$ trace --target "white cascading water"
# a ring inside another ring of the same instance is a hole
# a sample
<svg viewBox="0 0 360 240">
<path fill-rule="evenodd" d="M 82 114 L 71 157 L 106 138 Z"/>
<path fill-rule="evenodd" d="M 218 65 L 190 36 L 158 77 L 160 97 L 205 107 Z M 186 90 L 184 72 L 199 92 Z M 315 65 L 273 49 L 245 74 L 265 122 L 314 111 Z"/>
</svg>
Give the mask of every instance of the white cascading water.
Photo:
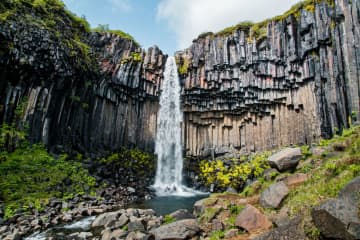
<svg viewBox="0 0 360 240">
<path fill-rule="evenodd" d="M 181 196 L 193 195 L 195 193 L 190 189 L 185 187 L 182 183 L 183 160 L 182 155 L 181 132 L 182 113 L 180 109 L 180 85 L 176 63 L 174 57 L 168 57 L 165 68 L 164 79 L 161 96 L 160 97 L 160 108 L 158 116 L 156 141 L 155 148 L 155 152 L 158 158 L 155 182 L 153 186 L 155 189 L 158 196 L 178 195 Z"/>
</svg>

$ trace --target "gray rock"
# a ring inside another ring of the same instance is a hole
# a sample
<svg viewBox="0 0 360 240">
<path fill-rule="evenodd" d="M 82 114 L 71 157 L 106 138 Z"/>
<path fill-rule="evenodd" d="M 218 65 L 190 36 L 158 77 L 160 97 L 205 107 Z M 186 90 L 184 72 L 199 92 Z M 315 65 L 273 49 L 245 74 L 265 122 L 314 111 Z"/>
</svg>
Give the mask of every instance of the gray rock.
<svg viewBox="0 0 360 240">
<path fill-rule="evenodd" d="M 127 226 L 128 226 L 128 231 L 131 232 L 139 231 L 144 232 L 145 230 L 145 229 L 144 225 L 141 220 L 133 220 L 129 222 Z"/>
<path fill-rule="evenodd" d="M 146 240 L 150 239 L 151 235 L 142 233 L 143 232 L 131 232 L 127 235 L 126 240 Z"/>
<path fill-rule="evenodd" d="M 118 220 L 117 219 L 120 213 L 116 212 L 111 212 L 107 213 L 104 213 L 96 217 L 92 224 L 92 227 L 97 227 L 104 226 L 112 221 Z"/>
<path fill-rule="evenodd" d="M 340 199 L 331 199 L 317 207 L 313 208 L 312 213 L 312 217 L 313 221 L 322 234 L 324 236 L 328 238 L 343 239 L 360 239 L 360 220 L 358 214 L 359 210 L 357 205 L 355 205 L 351 202 Z"/>
<path fill-rule="evenodd" d="M 226 191 L 224 192 L 236 194 L 239 193 L 232 187 L 228 187 Z"/>
<path fill-rule="evenodd" d="M 339 194 L 338 198 L 342 199 L 346 201 L 350 201 L 351 203 L 355 205 L 359 202 L 360 198 L 359 191 L 360 193 L 360 176 L 358 177 L 357 177 L 348 183 L 339 193 Z"/>
<path fill-rule="evenodd" d="M 238 229 L 231 229 L 226 231 L 224 236 L 226 240 L 227 239 L 232 238 L 238 235 L 239 231 Z"/>
<path fill-rule="evenodd" d="M 0 235 L 8 231 L 9 229 L 9 227 L 5 225 L 6 226 L 0 226 Z"/>
<path fill-rule="evenodd" d="M 302 153 L 300 148 L 285 148 L 279 152 L 269 157 L 268 160 L 271 167 L 275 167 L 276 168 L 280 171 L 284 171 L 296 168 L 296 167 L 298 163 L 301 159 L 302 157 Z"/>
<path fill-rule="evenodd" d="M 265 208 L 278 208 L 280 205 L 283 199 L 287 196 L 289 192 L 288 188 L 284 182 L 279 182 L 269 186 L 261 195 L 260 198 L 260 205 Z"/>
<path fill-rule="evenodd" d="M 188 210 L 184 209 L 180 209 L 168 215 L 176 219 L 177 220 L 190 219 L 194 219 L 195 217 L 194 215 L 188 212 Z"/>
<path fill-rule="evenodd" d="M 264 177 L 266 181 L 270 181 L 274 179 L 276 176 L 277 174 L 278 176 L 279 172 L 278 170 L 273 168 L 268 168 L 270 169 L 266 169 L 263 174 Z"/>
<path fill-rule="evenodd" d="M 107 227 L 113 229 L 120 228 L 124 226 L 129 222 L 129 218 L 124 214 L 122 214 L 117 220 L 113 220 L 111 221 L 106 224 L 105 223 L 105 227 Z"/>
<path fill-rule="evenodd" d="M 303 240 L 308 239 L 305 234 L 302 228 L 301 223 L 301 217 L 297 217 L 288 222 L 288 224 L 274 229 L 268 232 L 254 238 L 251 240 Z"/>
<path fill-rule="evenodd" d="M 194 210 L 193 215 L 197 217 L 199 217 L 205 210 L 205 205 L 206 199 L 201 199 L 203 200 L 200 200 L 196 202 L 195 203 L 193 208 Z"/>
<path fill-rule="evenodd" d="M 187 220 L 182 220 L 165 225 L 151 231 L 151 233 L 155 236 L 155 240 L 175 239 L 179 240 L 184 239 L 189 239 L 197 235 L 200 231 L 200 229 L 195 219 L 185 219 Z"/>
</svg>

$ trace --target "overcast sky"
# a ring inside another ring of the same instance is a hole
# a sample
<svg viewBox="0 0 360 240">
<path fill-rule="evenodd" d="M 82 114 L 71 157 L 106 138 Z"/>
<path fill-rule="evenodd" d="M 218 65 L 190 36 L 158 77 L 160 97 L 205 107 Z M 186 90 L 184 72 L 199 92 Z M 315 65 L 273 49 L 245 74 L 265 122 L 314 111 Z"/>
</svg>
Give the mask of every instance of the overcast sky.
<svg viewBox="0 0 360 240">
<path fill-rule="evenodd" d="M 197 37 L 200 33 L 211 31 L 215 32 L 245 20 L 258 21 L 281 14 L 300 0 L 278 0 L 274 1 L 266 0 L 63 0 L 70 10 L 80 16 L 85 15 L 93 28 L 100 24 L 109 24 L 110 28 L 115 29 L 119 29 L 129 33 L 145 48 L 147 48 L 156 44 L 166 53 L 171 54 L 178 50 L 184 49 L 190 45 L 193 39 Z"/>
</svg>

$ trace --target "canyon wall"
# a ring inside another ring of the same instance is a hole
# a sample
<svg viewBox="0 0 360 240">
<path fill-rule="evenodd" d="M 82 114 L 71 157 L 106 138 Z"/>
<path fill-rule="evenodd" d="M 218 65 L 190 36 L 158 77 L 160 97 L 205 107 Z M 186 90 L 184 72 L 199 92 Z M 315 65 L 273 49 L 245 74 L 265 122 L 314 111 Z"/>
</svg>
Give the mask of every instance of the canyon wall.
<svg viewBox="0 0 360 240">
<path fill-rule="evenodd" d="M 15 16 L 0 24 L 0 42 L 2 46 L 0 50 L 0 122 L 20 122 L 27 128 L 31 142 L 42 142 L 56 152 L 68 151 L 72 149 L 85 153 L 100 153 L 119 150 L 123 147 L 137 147 L 146 151 L 153 151 L 156 128 L 159 94 L 166 57 L 156 46 L 146 51 L 140 48 L 134 41 L 112 33 L 98 33 L 79 30 L 75 32 L 74 21 L 62 11 L 58 13 L 60 20 L 55 19 L 58 29 L 48 28 L 45 14 L 35 9 L 22 6 L 23 10 L 15 12 Z M 31 20 L 21 21 L 30 15 Z"/>
<path fill-rule="evenodd" d="M 329 137 L 359 118 L 360 32 L 360 0 L 336 0 L 322 2 L 302 7 L 290 14 L 275 18 L 255 27 L 240 25 L 230 32 L 210 33 L 203 34 L 186 50 L 177 52 L 176 57 L 181 75 L 182 91 L 182 104 L 184 112 L 183 139 L 187 156 L 206 156 L 226 153 L 234 150 L 255 151 L 293 144 L 309 144 L 323 137 Z"/>
</svg>

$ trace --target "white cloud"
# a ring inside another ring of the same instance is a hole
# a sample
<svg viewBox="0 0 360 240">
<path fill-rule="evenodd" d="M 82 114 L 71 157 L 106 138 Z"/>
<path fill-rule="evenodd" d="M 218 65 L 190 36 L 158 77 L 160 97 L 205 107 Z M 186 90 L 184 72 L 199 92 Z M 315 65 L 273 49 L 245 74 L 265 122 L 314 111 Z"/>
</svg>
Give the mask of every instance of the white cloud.
<svg viewBox="0 0 360 240">
<path fill-rule="evenodd" d="M 209 31 L 216 32 L 220 30 L 246 20 L 259 21 L 278 15 L 289 9 L 294 4 L 300 0 L 278 0 L 274 1 L 266 0 L 160 0 L 157 11 L 157 17 L 160 21 L 165 20 L 172 31 L 174 31 L 177 36 L 179 49 L 183 49 L 189 46 L 192 40 L 197 37 L 200 33 Z"/>
<path fill-rule="evenodd" d="M 130 0 L 107 0 L 109 1 L 111 5 L 113 10 L 116 11 L 127 12 L 131 10 L 131 5 L 129 1 Z"/>
</svg>

